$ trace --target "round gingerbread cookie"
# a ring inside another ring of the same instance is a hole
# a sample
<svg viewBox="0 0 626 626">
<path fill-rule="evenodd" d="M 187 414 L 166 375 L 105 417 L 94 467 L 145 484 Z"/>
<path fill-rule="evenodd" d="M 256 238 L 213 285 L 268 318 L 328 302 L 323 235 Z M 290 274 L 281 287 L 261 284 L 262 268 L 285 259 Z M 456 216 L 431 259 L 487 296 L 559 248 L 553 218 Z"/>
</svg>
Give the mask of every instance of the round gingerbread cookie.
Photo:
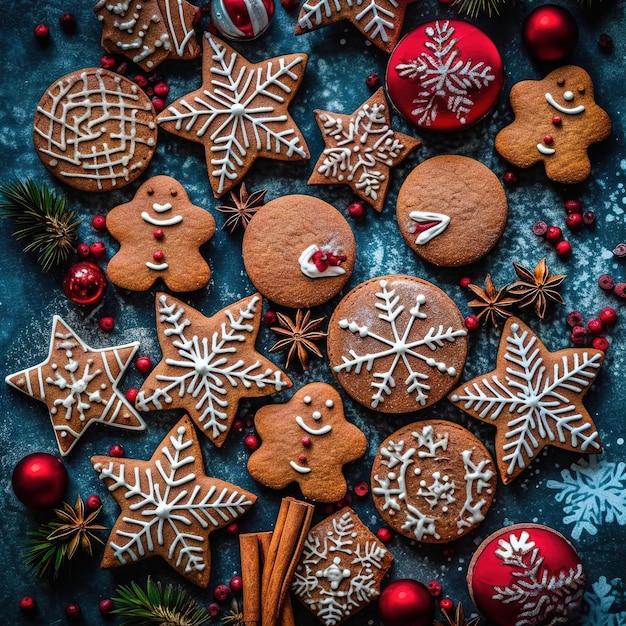
<svg viewBox="0 0 626 626">
<path fill-rule="evenodd" d="M 33 138 L 36 150 L 43 164 L 53 175 L 70 186 L 83 191 L 108 191 L 129 184 L 145 171 L 156 149 L 157 137 L 156 113 L 150 100 L 135 83 L 115 73 L 99 68 L 88 68 L 78 70 L 59 79 L 49 87 L 39 102 L 34 120 Z"/>
<path fill-rule="evenodd" d="M 456 539 L 473 530 L 484 518 L 495 495 L 497 476 L 491 456 L 483 444 L 470 431 L 459 425 L 445 420 L 428 420 L 407 425 L 395 432 L 381 443 L 373 463 L 371 481 L 373 502 L 386 523 L 402 535 L 426 543 L 445 543 Z"/>
<path fill-rule="evenodd" d="M 245 268 L 252 283 L 263 295 L 276 304 L 292 308 L 311 307 L 325 303 L 339 293 L 351 276 L 355 264 L 356 246 L 353 232 L 344 217 L 330 204 L 309 195 L 288 195 L 269 202 L 254 215 L 245 231 L 242 244 L 242 252 Z"/>
<path fill-rule="evenodd" d="M 570 623 L 580 610 L 585 590 L 586 577 L 582 562 L 573 545 L 561 534 L 546 526 L 535 524 L 515 524 L 496 531 L 483 541 L 473 556 L 468 569 L 467 580 L 471 598 L 482 615 L 494 626 L 539 626 Z"/>
<path fill-rule="evenodd" d="M 401 234 L 410 248 L 423 259 L 438 266 L 455 267 L 472 263 L 484 257 L 495 245 L 504 231 L 508 213 L 508 203 L 503 187 L 495 174 L 480 162 L 464 156 L 454 155 L 432 157 L 418 165 L 406 178 L 399 192 L 396 207 L 396 215 Z"/>
<path fill-rule="evenodd" d="M 459 378 L 467 356 L 468 342 L 463 317 L 454 303 L 441 289 L 422 279 L 403 274 L 373 278 L 359 285 L 346 295 L 337 306 L 329 322 L 327 348 L 330 367 L 337 380 L 350 396 L 365 406 L 384 413 L 401 413 L 416 411 L 432 404 L 445 396 Z"/>
</svg>

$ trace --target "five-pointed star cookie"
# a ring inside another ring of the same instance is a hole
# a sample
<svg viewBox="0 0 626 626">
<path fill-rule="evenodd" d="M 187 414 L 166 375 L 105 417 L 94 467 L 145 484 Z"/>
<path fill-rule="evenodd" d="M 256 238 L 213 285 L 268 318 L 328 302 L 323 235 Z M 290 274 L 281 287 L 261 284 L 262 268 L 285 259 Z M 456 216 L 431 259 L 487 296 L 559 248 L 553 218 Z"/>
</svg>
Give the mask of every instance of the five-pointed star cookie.
<svg viewBox="0 0 626 626">
<path fill-rule="evenodd" d="M 256 351 L 255 342 L 261 320 L 262 298 L 256 294 L 232 304 L 208 318 L 185 303 L 164 293 L 158 293 L 156 298 L 157 330 L 163 358 L 144 382 L 136 399 L 136 407 L 143 411 L 181 408 L 186 410 L 202 432 L 218 447 L 222 446 L 235 417 L 240 398 L 265 396 L 292 385 L 291 380 L 269 360 Z"/>
<path fill-rule="evenodd" d="M 122 510 L 108 538 L 102 561 L 102 568 L 115 567 L 156 555 L 160 556 L 182 575 L 199 586 L 207 587 L 210 577 L 211 561 L 208 535 L 238 519 L 256 500 L 255 495 L 227 482 L 210 477 L 205 474 L 200 444 L 190 419 L 185 415 L 158 445 L 151 459 L 147 461 L 99 456 L 91 457 L 92 464 Z"/>
<path fill-rule="evenodd" d="M 102 422 L 113 426 L 135 430 L 144 430 L 144 422 L 119 391 L 117 385 L 139 346 L 138 342 L 96 350 L 87 346 L 61 318 L 54 315 L 51 342 L 47 359 L 37 365 L 7 376 L 6 383 L 47 405 L 61 455 L 67 455 L 87 428 L 94 422 Z"/>
<path fill-rule="evenodd" d="M 451 393 L 449 399 L 472 417 L 493 423 L 497 429 L 495 446 L 499 469 L 504 483 L 509 484 L 521 473 L 546 445 L 552 445 L 569 451 L 598 453 L 602 451 L 599 435 L 592 419 L 582 403 L 582 398 L 600 371 L 604 356 L 602 351 L 589 348 L 573 348 L 550 352 L 528 326 L 517 318 L 510 318 L 505 325 L 500 342 L 496 370 L 466 382 Z"/>
<path fill-rule="evenodd" d="M 315 166 L 307 184 L 348 184 L 354 192 L 380 213 L 390 184 L 390 168 L 401 163 L 411 151 L 421 144 L 420 140 L 395 131 L 390 127 L 390 115 L 382 87 L 377 91 L 351 115 L 340 114 L 319 110 L 315 111 L 316 120 L 325 140 L 325 148 Z"/>
<path fill-rule="evenodd" d="M 306 54 L 290 54 L 252 64 L 239 53 L 211 34 L 207 32 L 203 50 L 203 84 L 199 89 L 180 98 L 170 105 L 158 117 L 159 124 L 167 131 L 184 138 L 204 145 L 209 179 L 215 197 L 220 197 L 238 184 L 258 157 L 287 161 L 308 159 L 309 153 L 304 138 L 287 110 L 302 81 L 308 58 Z"/>
<path fill-rule="evenodd" d="M 403 24 L 407 5 L 416 0 L 307 0 L 302 6 L 298 17 L 295 32 L 296 36 L 343 20 L 348 20 L 365 36 L 373 43 L 384 51 L 390 53 L 399 39 Z"/>
</svg>

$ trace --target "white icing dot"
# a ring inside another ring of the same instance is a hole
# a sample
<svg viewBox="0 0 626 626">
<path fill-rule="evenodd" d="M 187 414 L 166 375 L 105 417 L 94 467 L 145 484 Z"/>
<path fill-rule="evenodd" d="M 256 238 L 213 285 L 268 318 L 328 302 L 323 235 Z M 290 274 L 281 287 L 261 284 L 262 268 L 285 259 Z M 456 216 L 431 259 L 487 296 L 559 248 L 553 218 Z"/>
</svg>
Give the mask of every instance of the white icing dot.
<svg viewBox="0 0 626 626">
<path fill-rule="evenodd" d="M 434 358 L 431 357 L 427 359 L 426 362 L 429 367 L 432 367 L 436 365 L 436 362 Z"/>
<path fill-rule="evenodd" d="M 452 402 L 457 402 L 459 400 L 459 396 L 457 394 L 453 394 L 450 398 Z"/>
<path fill-rule="evenodd" d="M 438 363 L 437 365 L 437 369 L 442 373 L 447 371 L 447 367 L 445 363 Z"/>
<path fill-rule="evenodd" d="M 63 438 L 67 437 L 67 433 L 63 431 L 61 433 L 61 437 Z"/>
<path fill-rule="evenodd" d="M 306 404 L 310 404 L 312 400 L 310 396 L 309 397 L 308 395 L 303 398 L 303 402 Z"/>
<path fill-rule="evenodd" d="M 181 435 L 185 434 L 186 430 L 185 427 L 182 426 L 178 428 L 177 431 L 178 434 Z"/>
<path fill-rule="evenodd" d="M 417 303 L 422 304 L 423 304 L 426 302 L 426 298 L 423 294 L 419 294 L 417 297 Z"/>
<path fill-rule="evenodd" d="M 390 480 L 394 480 L 396 479 L 396 475 L 395 472 L 390 472 L 388 475 L 388 479 Z"/>
<path fill-rule="evenodd" d="M 447 370 L 448 375 L 452 376 L 456 376 L 457 372 L 457 370 L 453 367 L 449 367 Z"/>
<path fill-rule="evenodd" d="M 514 333 L 518 332 L 520 328 L 518 324 L 517 323 L 513 323 L 512 325 L 511 323 L 511 331 Z"/>
<path fill-rule="evenodd" d="M 328 400 L 327 400 L 325 404 L 327 408 L 333 408 L 334 406 L 334 401 L 330 399 Z"/>
<path fill-rule="evenodd" d="M 56 159 L 52 159 L 49 161 L 49 165 L 52 167 L 54 167 L 58 165 L 58 160 Z"/>
<path fill-rule="evenodd" d="M 572 91 L 567 90 L 567 91 L 564 92 L 563 95 L 564 100 L 569 101 L 573 100 L 574 99 L 574 95 Z"/>
<path fill-rule="evenodd" d="M 315 420 L 317 420 L 321 419 L 322 416 L 321 412 L 317 411 L 314 411 L 312 414 L 312 418 Z"/>
<path fill-rule="evenodd" d="M 418 467 L 417 466 L 414 470 L 414 474 L 417 476 L 419 476 L 421 473 L 421 469 Z"/>
<path fill-rule="evenodd" d="M 443 513 L 447 513 L 449 509 L 447 508 L 449 507 L 445 506 L 441 508 Z"/>
</svg>

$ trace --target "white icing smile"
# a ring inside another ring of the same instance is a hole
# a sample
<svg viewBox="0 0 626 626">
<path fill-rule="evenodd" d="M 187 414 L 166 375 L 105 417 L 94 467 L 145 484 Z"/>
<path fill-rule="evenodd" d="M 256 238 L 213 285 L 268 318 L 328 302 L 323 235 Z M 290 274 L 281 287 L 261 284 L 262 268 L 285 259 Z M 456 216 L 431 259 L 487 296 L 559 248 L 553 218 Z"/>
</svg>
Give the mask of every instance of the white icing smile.
<svg viewBox="0 0 626 626">
<path fill-rule="evenodd" d="M 555 101 L 553 97 L 550 93 L 546 93 L 545 96 L 546 101 L 554 108 L 560 112 L 564 114 L 571 115 L 576 115 L 581 113 L 585 111 L 585 105 L 580 105 L 569 108 L 562 105 Z M 574 95 L 571 91 L 567 91 L 563 93 L 563 97 L 566 101 L 570 101 L 574 99 Z"/>
<path fill-rule="evenodd" d="M 306 432 L 311 435 L 323 435 L 332 431 L 332 427 L 328 424 L 320 428 L 316 429 L 310 427 L 306 424 L 301 416 L 297 416 L 296 419 L 297 424 Z"/>
<path fill-rule="evenodd" d="M 413 211 L 409 213 L 409 218 L 418 224 L 417 230 L 420 231 L 415 242 L 418 245 L 424 245 L 445 231 L 450 222 L 450 217 L 444 214 L 433 212 Z"/>
</svg>

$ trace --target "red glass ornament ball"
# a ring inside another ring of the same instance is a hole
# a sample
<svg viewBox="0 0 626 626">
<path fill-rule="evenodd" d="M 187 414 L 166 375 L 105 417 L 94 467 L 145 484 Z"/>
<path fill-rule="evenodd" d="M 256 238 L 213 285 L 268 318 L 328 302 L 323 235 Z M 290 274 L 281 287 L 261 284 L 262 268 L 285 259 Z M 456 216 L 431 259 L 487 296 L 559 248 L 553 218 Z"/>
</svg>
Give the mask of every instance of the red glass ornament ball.
<svg viewBox="0 0 626 626">
<path fill-rule="evenodd" d="M 62 461 L 54 455 L 43 452 L 29 454 L 20 460 L 14 468 L 12 476 L 12 488 L 17 498 L 26 506 L 30 508 L 42 508 L 49 507 L 59 502 L 67 489 L 68 481 L 67 471 Z"/>
<path fill-rule="evenodd" d="M 213 0 L 210 6 L 210 13 L 211 23 L 220 34 L 230 39 L 239 40 L 251 40 L 260 36 L 268 29 L 274 14 L 274 0 Z"/>
<path fill-rule="evenodd" d="M 97 304 L 103 298 L 107 285 L 107 280 L 102 269 L 94 263 L 86 261 L 81 261 L 71 266 L 68 270 L 63 280 L 63 290 L 66 296 L 74 303 L 85 306 Z"/>
<path fill-rule="evenodd" d="M 522 28 L 522 40 L 530 56 L 539 61 L 548 62 L 554 62 L 561 61 L 572 53 L 578 40 L 578 26 L 572 13 L 564 7 L 552 4 L 547 4 L 535 8 L 527 17 Z"/>
<path fill-rule="evenodd" d="M 403 37 L 390 55 L 386 73 L 386 85 L 389 98 L 395 107 L 406 119 L 419 127 L 439 131 L 456 131 L 466 128 L 479 121 L 489 114 L 499 97 L 504 83 L 504 74 L 502 58 L 494 42 L 481 30 L 472 24 L 460 20 L 448 19 L 431 21 L 421 25 Z M 465 81 L 462 72 L 467 63 L 478 69 L 480 76 L 477 81 Z M 443 39 L 446 43 L 441 45 L 436 42 Z M 438 57 L 439 52 L 443 53 L 443 58 Z M 423 70 L 424 65 L 430 69 Z"/>
<path fill-rule="evenodd" d="M 521 582 L 527 582 L 528 571 L 534 571 L 533 578 L 544 589 L 533 589 L 535 606 L 541 606 L 541 613 L 536 623 L 566 623 L 573 617 L 582 601 L 585 582 L 585 575 L 581 560 L 572 544 L 558 532 L 548 527 L 535 524 L 518 524 L 502 528 L 491 535 L 480 545 L 472 558 L 468 569 L 467 580 L 471 597 L 479 611 L 493 626 L 507 626 L 518 623 L 524 610 L 524 603 L 508 601 L 509 596 L 502 590 L 513 589 Z M 557 598 L 551 590 L 554 581 L 563 581 Z M 561 602 L 562 597 L 571 598 L 570 602 Z"/>
<path fill-rule="evenodd" d="M 380 595 L 378 609 L 379 615 L 385 626 L 431 626 L 434 615 L 435 607 L 433 598 L 425 585 L 415 580 L 409 579 L 401 579 L 393 582 L 386 587 Z"/>
</svg>

